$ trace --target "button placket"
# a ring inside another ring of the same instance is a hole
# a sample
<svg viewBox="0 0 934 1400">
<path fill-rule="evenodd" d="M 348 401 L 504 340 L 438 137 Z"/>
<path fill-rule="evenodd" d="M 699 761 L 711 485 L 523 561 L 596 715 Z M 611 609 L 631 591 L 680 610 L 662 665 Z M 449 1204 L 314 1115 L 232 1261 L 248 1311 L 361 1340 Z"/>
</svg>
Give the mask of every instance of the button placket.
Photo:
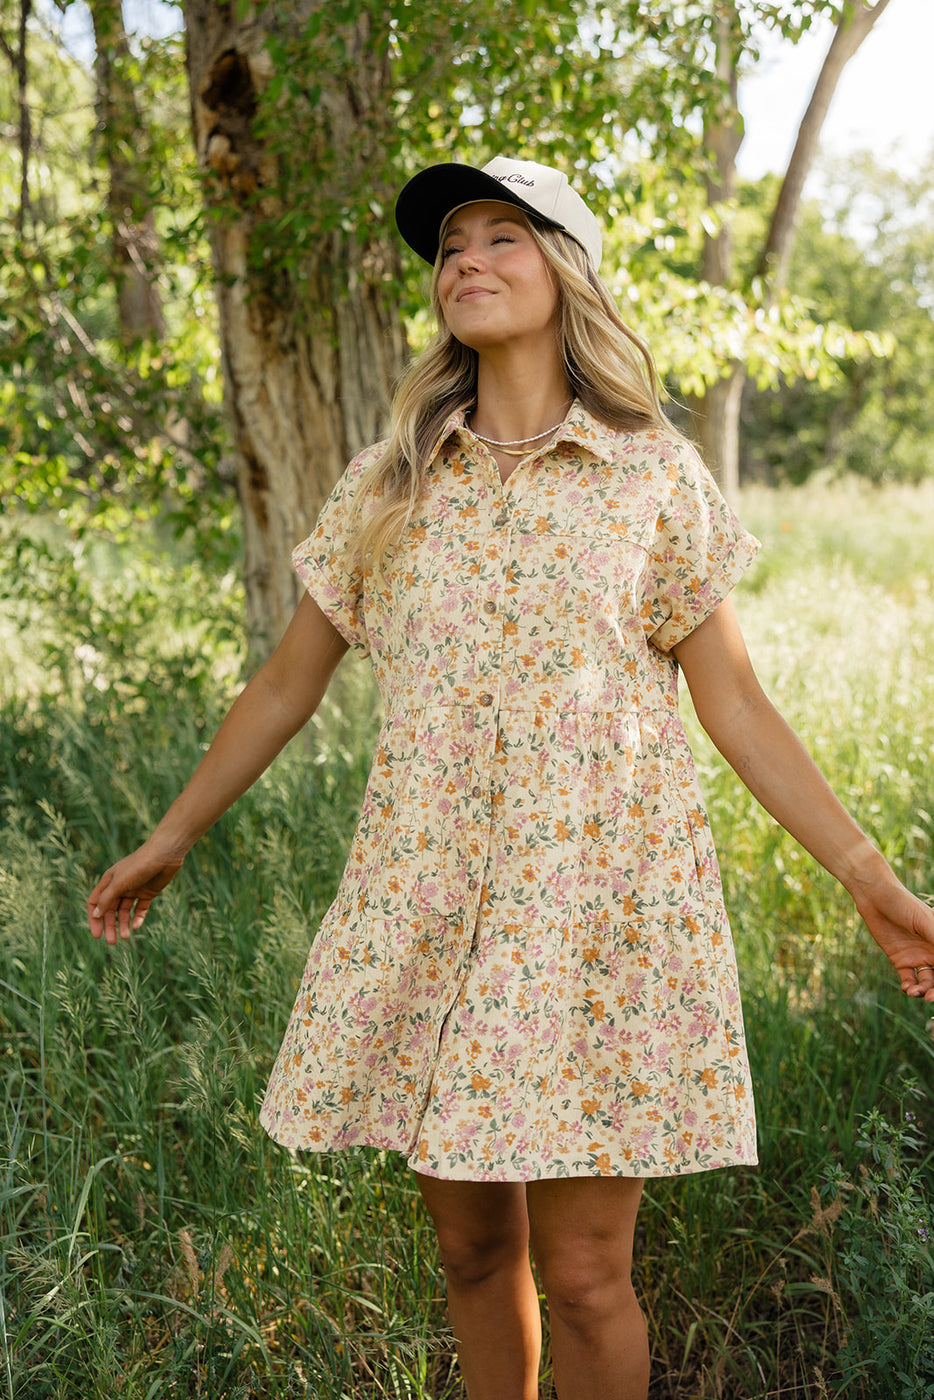
<svg viewBox="0 0 934 1400">
<path fill-rule="evenodd" d="M 476 677 L 478 689 L 476 700 L 481 707 L 488 709 L 497 704 L 500 693 L 503 637 L 503 620 L 501 603 L 508 566 L 509 536 L 492 534 L 484 551 L 477 584 L 479 608 L 478 648 Z"/>
<path fill-rule="evenodd" d="M 480 897 L 491 843 L 493 811 L 490 795 L 501 691 L 504 614 L 503 601 L 509 564 L 510 532 L 505 527 L 509 525 L 511 514 L 500 491 L 499 509 L 494 503 L 489 518 L 492 528 L 481 555 L 481 565 L 477 579 L 478 625 L 474 699 L 477 727 L 485 733 L 475 752 L 474 776 L 467 790 L 473 806 L 472 817 L 479 850 L 470 858 L 466 888 L 465 912 L 471 932 L 471 948 L 476 949 L 479 939 Z"/>
</svg>

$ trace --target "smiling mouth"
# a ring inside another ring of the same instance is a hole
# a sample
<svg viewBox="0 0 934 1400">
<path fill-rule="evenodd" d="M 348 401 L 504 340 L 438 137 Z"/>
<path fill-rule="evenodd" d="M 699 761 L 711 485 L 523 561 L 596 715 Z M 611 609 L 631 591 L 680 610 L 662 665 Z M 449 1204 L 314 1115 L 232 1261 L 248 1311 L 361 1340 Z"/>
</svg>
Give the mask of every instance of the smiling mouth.
<svg viewBox="0 0 934 1400">
<path fill-rule="evenodd" d="M 494 293 L 488 289 L 480 287 L 471 287 L 463 290 L 457 295 L 456 300 L 459 303 L 478 296 L 484 296 L 493 295 Z"/>
</svg>

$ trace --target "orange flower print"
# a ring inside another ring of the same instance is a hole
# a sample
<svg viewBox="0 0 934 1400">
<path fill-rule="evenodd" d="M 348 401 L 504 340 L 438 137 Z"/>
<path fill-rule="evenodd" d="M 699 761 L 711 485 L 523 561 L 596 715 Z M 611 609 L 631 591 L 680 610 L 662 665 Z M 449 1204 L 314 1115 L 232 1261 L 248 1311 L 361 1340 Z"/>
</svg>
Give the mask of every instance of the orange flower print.
<svg viewBox="0 0 934 1400">
<path fill-rule="evenodd" d="M 384 709 L 374 762 L 340 888 L 311 939 L 308 959 L 260 1114 L 266 1131 L 289 1148 L 332 1151 L 364 1145 L 399 1153 L 423 1174 L 458 1180 L 520 1181 L 586 1175 L 662 1176 L 755 1161 L 755 1122 L 734 956 L 703 799 L 678 709 L 678 669 L 672 651 L 735 586 L 757 552 L 691 447 L 669 429 L 612 430 L 575 402 L 549 448 L 518 463 L 506 482 L 460 412 L 440 432 L 411 521 L 377 571 L 362 567 L 356 548 L 361 516 L 373 507 L 360 484 L 383 450 L 379 443 L 353 459 L 294 558 L 299 577 L 320 609 L 375 674 Z"/>
</svg>

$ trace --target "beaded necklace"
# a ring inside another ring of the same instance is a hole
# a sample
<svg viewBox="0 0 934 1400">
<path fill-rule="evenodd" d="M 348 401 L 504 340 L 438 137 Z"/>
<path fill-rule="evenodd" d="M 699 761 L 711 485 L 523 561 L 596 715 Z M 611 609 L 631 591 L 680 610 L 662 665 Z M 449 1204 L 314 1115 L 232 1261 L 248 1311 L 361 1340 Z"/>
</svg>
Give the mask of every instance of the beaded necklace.
<svg viewBox="0 0 934 1400">
<path fill-rule="evenodd" d="M 467 424 L 471 432 L 483 442 L 501 449 L 505 455 L 519 457 L 527 455 L 525 449 L 518 452 L 509 452 L 509 448 L 533 442 L 554 432 L 560 427 L 564 420 L 564 415 L 559 422 L 547 429 L 526 438 L 511 440 L 496 440 L 481 434 Z M 565 415 L 568 410 L 565 406 Z"/>
</svg>

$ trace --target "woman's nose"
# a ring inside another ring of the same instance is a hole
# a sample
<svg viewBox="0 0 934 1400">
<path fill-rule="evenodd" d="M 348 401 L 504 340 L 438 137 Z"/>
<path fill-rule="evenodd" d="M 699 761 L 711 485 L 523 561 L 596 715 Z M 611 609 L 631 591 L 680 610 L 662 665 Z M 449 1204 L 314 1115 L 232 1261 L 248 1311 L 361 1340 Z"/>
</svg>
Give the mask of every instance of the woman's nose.
<svg viewBox="0 0 934 1400">
<path fill-rule="evenodd" d="M 476 270 L 482 262 L 482 255 L 475 244 L 469 244 L 459 251 L 456 258 L 456 265 L 459 272 L 463 273 Z"/>
</svg>

